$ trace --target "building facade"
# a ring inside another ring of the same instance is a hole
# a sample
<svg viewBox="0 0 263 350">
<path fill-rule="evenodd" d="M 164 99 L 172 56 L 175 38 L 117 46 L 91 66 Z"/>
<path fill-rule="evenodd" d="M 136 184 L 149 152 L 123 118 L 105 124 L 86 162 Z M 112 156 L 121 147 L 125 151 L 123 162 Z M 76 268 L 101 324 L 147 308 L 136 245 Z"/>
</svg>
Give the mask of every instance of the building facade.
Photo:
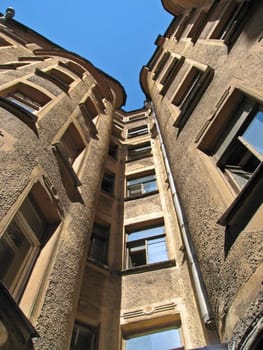
<svg viewBox="0 0 263 350">
<path fill-rule="evenodd" d="M 176 16 L 165 33 L 156 40 L 157 48 L 149 62 L 141 71 L 141 84 L 146 96 L 145 105 L 140 109 L 128 112 L 123 110 L 126 94 L 120 83 L 78 55 L 62 48 L 14 20 L 0 22 L 0 150 L 1 154 L 0 257 L 0 349 L 95 350 L 135 350 L 208 349 L 259 350 L 262 345 L 262 191 L 263 123 L 262 100 L 262 4 L 256 1 L 167 1 L 162 5 Z"/>
</svg>

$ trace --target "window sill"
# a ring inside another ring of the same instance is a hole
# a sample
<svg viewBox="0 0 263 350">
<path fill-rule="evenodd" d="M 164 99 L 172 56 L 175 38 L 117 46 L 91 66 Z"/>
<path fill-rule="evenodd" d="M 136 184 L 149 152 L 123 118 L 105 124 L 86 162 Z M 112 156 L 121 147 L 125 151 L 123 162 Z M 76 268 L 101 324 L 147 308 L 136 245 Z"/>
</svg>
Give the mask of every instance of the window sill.
<svg viewBox="0 0 263 350">
<path fill-rule="evenodd" d="M 155 191 L 153 191 L 148 193 L 137 195 L 138 196 L 126 197 L 125 196 L 124 201 L 129 201 L 142 198 L 152 195 L 159 193 L 159 191 L 157 190 Z"/>
<path fill-rule="evenodd" d="M 170 267 L 176 266 L 176 262 L 175 259 L 171 259 L 169 260 L 163 261 L 150 264 L 146 265 L 138 266 L 134 267 L 124 270 L 122 270 L 122 275 L 125 275 L 134 274 L 152 271 Z"/>
<path fill-rule="evenodd" d="M 87 261 L 87 265 L 96 271 L 101 273 L 107 276 L 111 274 L 111 271 L 107 265 L 100 263 L 96 261 L 91 258 L 88 258 Z"/>
<path fill-rule="evenodd" d="M 101 188 L 100 194 L 113 201 L 115 198 L 114 194 L 112 193 L 110 193 L 102 189 Z"/>
<path fill-rule="evenodd" d="M 150 154 L 143 155 L 139 157 L 139 156 L 136 158 L 132 159 L 128 159 L 124 162 L 126 163 L 129 163 L 139 160 L 152 157 L 153 156 L 152 153 Z"/>
</svg>

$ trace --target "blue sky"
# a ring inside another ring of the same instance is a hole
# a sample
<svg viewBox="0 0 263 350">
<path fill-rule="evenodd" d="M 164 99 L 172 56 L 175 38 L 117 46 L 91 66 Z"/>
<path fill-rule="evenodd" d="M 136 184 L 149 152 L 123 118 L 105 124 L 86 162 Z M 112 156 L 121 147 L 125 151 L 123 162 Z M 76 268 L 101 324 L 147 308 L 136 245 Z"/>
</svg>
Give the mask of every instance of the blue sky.
<svg viewBox="0 0 263 350">
<path fill-rule="evenodd" d="M 164 33 L 172 18 L 170 14 L 164 10 L 160 0 L 75 0 L 39 1 L 33 0 L 5 0 L 0 2 L 0 10 L 3 14 L 8 6 L 15 7 L 16 13 L 15 19 L 38 32 L 57 44 L 90 60 L 93 64 L 118 80 L 125 88 L 127 95 L 125 110 L 133 110 L 143 106 L 144 96 L 140 88 L 139 75 L 142 66 L 147 63 L 156 48 L 154 42 L 158 35 Z"/>
</svg>

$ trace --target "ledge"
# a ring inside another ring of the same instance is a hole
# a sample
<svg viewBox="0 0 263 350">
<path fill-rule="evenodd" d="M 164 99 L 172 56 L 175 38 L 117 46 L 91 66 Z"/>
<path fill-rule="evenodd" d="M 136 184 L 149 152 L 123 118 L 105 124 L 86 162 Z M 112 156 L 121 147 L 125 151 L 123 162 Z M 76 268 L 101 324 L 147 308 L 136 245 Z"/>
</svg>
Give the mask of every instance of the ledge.
<svg viewBox="0 0 263 350">
<path fill-rule="evenodd" d="M 87 258 L 87 265 L 96 271 L 105 275 L 109 275 L 111 274 L 111 270 L 110 270 L 108 265 L 103 264 L 96 261 L 91 258 Z"/>
<path fill-rule="evenodd" d="M 139 266 L 128 269 L 122 270 L 121 273 L 123 275 L 135 274 L 140 273 L 152 271 L 176 266 L 176 262 L 175 259 L 171 259 L 169 260 L 163 261 L 146 265 Z"/>
<path fill-rule="evenodd" d="M 157 190 L 147 193 L 131 197 L 126 197 L 125 196 L 124 201 L 129 201 L 142 198 L 152 195 L 158 194 L 159 192 L 160 191 Z"/>
</svg>

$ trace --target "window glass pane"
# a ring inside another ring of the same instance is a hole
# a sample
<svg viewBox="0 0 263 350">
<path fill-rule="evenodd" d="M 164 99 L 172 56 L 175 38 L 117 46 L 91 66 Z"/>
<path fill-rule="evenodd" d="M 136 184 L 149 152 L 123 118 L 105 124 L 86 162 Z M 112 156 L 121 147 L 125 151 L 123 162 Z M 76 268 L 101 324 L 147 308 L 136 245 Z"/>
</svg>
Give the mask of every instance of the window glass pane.
<svg viewBox="0 0 263 350">
<path fill-rule="evenodd" d="M 89 256 L 91 258 L 99 263 L 106 264 L 107 262 L 107 258 L 108 242 L 109 238 L 110 226 L 103 226 L 95 223 L 93 227 Z"/>
<path fill-rule="evenodd" d="M 16 221 L 16 216 L 6 230 L 0 241 L 0 259 L 1 267 L 0 278 L 7 284 L 7 288 L 18 273 L 19 269 L 26 259 L 32 245 L 24 234 L 22 230 Z"/>
<path fill-rule="evenodd" d="M 155 174 L 150 175 L 146 176 L 133 179 L 129 180 L 128 180 L 127 184 L 129 185 L 127 186 L 136 184 L 141 183 L 145 183 L 147 182 L 155 179 Z"/>
<path fill-rule="evenodd" d="M 96 339 L 96 335 L 95 330 L 88 327 L 83 326 L 79 324 L 75 324 L 71 341 L 71 345 L 70 349 L 73 350 L 95 350 Z"/>
<path fill-rule="evenodd" d="M 114 175 L 106 173 L 105 173 L 102 181 L 101 188 L 104 191 L 110 194 L 113 194 L 114 186 Z"/>
<path fill-rule="evenodd" d="M 157 190 L 157 185 L 155 180 L 144 184 L 143 189 L 144 187 L 144 193 L 149 193 Z"/>
<path fill-rule="evenodd" d="M 37 109 L 35 108 L 34 108 L 27 104 L 19 100 L 14 97 L 10 96 L 7 96 L 9 97 L 5 97 L 12 102 L 13 102 L 19 106 L 22 107 L 28 111 L 32 113 Z"/>
<path fill-rule="evenodd" d="M 47 223 L 41 215 L 37 210 L 34 204 L 30 198 L 31 197 L 27 197 L 24 201 L 20 209 L 23 215 L 26 219 L 28 224 L 31 228 L 34 233 L 35 233 L 39 240 L 42 238 L 42 235 L 47 225 Z"/>
<path fill-rule="evenodd" d="M 255 148 L 258 153 L 263 154 L 263 113 L 262 111 L 258 111 L 246 130 L 243 135 L 243 138 Z"/>
<path fill-rule="evenodd" d="M 142 230 L 135 231 L 131 233 L 128 234 L 128 242 L 134 241 L 137 240 L 144 238 L 147 238 L 159 235 L 164 233 L 164 226 L 158 226 L 154 227 Z"/>
<path fill-rule="evenodd" d="M 127 340 L 126 350 L 170 350 L 180 346 L 181 344 L 180 337 L 178 329 L 169 329 L 171 330 L 166 330 L 154 333 L 133 338 Z"/>
<path fill-rule="evenodd" d="M 134 196 L 141 195 L 143 193 L 142 189 L 142 185 L 140 184 L 134 184 L 136 185 L 132 185 L 128 187 L 128 195 L 130 196 Z"/>
<path fill-rule="evenodd" d="M 92 238 L 90 250 L 90 257 L 96 261 L 104 264 L 106 263 L 107 253 L 107 246 L 108 242 L 104 240 L 103 240 L 99 237 L 95 237 L 93 236 Z"/>
<path fill-rule="evenodd" d="M 168 259 L 166 247 L 166 242 L 164 237 L 160 238 L 159 238 L 151 240 L 148 241 L 148 263 L 151 263 L 164 261 Z"/>
<path fill-rule="evenodd" d="M 148 133 L 148 129 L 147 125 L 144 125 L 139 127 L 133 128 L 128 130 L 128 137 L 133 137 L 141 135 Z"/>
<path fill-rule="evenodd" d="M 0 241 L 0 267 L 1 265 L 0 272 L 0 279 L 3 280 L 15 256 L 15 252 L 12 250 L 11 246 L 9 246 L 3 237 L 2 237 Z"/>
<path fill-rule="evenodd" d="M 146 257 L 146 253 L 145 246 L 141 246 L 137 248 L 136 247 L 132 248 L 130 248 L 129 253 L 129 267 L 132 267 L 145 265 L 147 264 Z"/>
</svg>

